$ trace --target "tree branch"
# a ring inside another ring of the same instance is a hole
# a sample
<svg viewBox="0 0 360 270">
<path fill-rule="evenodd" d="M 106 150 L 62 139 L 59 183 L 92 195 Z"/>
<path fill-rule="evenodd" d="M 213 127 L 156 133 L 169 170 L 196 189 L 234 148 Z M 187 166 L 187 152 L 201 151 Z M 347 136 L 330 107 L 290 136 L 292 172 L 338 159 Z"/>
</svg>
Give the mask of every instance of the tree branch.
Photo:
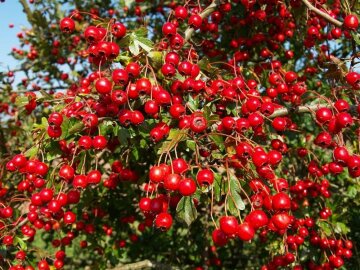
<svg viewBox="0 0 360 270">
<path fill-rule="evenodd" d="M 269 116 L 269 118 L 273 118 L 287 115 L 293 112 L 296 113 L 308 113 L 316 110 L 319 108 L 324 108 L 324 107 L 328 108 L 332 108 L 333 106 L 333 104 L 313 104 L 315 105 L 303 106 L 299 106 L 297 107 L 293 110 L 287 108 L 283 108 L 275 110 L 273 114 Z M 350 108 L 349 112 L 352 114 L 355 114 L 356 110 L 356 105 L 352 105 Z"/>
<path fill-rule="evenodd" d="M 170 265 L 164 264 L 154 263 L 149 260 L 145 260 L 137 262 L 123 265 L 119 265 L 114 268 L 110 269 L 111 270 L 130 270 L 145 269 L 154 268 L 159 269 L 168 270 L 172 269 Z"/>
<path fill-rule="evenodd" d="M 199 14 L 202 19 L 207 18 L 211 13 L 215 11 L 218 5 L 215 0 L 208 6 Z M 188 27 L 185 32 L 185 42 L 188 42 L 195 31 L 195 29 L 191 27 Z"/>
<path fill-rule="evenodd" d="M 19 0 L 20 3 L 23 7 L 25 13 L 26 13 L 28 21 L 31 22 L 32 22 L 32 12 L 27 2 L 27 0 Z"/>
<path fill-rule="evenodd" d="M 307 0 L 302 0 L 302 1 L 308 8 L 308 9 L 312 11 L 326 20 L 331 23 L 337 26 L 337 27 L 341 27 L 342 26 L 342 22 L 338 21 L 340 20 L 335 19 L 328 14 L 320 10 L 314 6 Z"/>
</svg>

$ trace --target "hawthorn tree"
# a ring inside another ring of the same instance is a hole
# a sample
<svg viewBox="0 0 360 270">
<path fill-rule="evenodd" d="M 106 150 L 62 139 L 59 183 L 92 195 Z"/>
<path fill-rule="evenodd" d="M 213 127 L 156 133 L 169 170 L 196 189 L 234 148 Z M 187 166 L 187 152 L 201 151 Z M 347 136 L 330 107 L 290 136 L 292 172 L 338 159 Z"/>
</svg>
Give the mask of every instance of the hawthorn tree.
<svg viewBox="0 0 360 270">
<path fill-rule="evenodd" d="M 143 268 L 214 269 L 359 269 L 360 177 L 360 95 L 359 53 L 360 37 L 358 32 L 360 3 L 356 0 L 214 0 L 210 1 L 126 0 L 19 0 L 31 27 L 18 33 L 19 42 L 10 53 L 19 61 L 18 66 L 1 71 L 0 112 L 1 119 L 0 142 L 0 266 L 5 269 L 139 269 Z"/>
</svg>

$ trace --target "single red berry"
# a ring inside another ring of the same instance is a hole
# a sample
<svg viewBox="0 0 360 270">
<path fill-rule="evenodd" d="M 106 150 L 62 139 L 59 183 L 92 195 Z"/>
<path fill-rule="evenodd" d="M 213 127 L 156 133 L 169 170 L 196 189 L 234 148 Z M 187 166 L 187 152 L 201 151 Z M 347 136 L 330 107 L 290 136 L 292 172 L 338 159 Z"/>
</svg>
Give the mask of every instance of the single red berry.
<svg viewBox="0 0 360 270">
<path fill-rule="evenodd" d="M 214 173 L 209 169 L 203 169 L 199 171 L 196 177 L 197 182 L 202 186 L 209 186 L 213 184 L 214 180 Z"/>
<path fill-rule="evenodd" d="M 76 219 L 76 215 L 73 212 L 69 211 L 67 212 L 65 212 L 63 218 L 64 223 L 67 224 L 71 224 L 75 223 Z"/>
<path fill-rule="evenodd" d="M 112 83 L 106 78 L 101 78 L 97 80 L 95 84 L 96 91 L 101 94 L 107 94 L 111 92 L 112 88 Z"/>
<path fill-rule="evenodd" d="M 359 25 L 359 21 L 357 16 L 352 14 L 348 15 L 347 15 L 344 20 L 344 27 L 345 27 L 351 30 L 355 30 L 357 29 Z"/>
<path fill-rule="evenodd" d="M 173 221 L 172 216 L 168 213 L 161 213 L 157 215 L 155 219 L 155 224 L 156 228 L 158 228 L 163 231 L 165 231 L 169 230 L 172 225 Z"/>
<path fill-rule="evenodd" d="M 104 149 L 107 145 L 107 141 L 105 137 L 101 135 L 97 135 L 99 136 L 95 136 L 92 140 L 92 144 L 94 148 L 100 150 Z"/>
<path fill-rule="evenodd" d="M 238 226 L 237 232 L 237 236 L 243 241 L 248 241 L 252 240 L 255 234 L 255 230 L 254 229 L 249 223 L 245 222 Z"/>
<path fill-rule="evenodd" d="M 197 188 L 195 182 L 190 178 L 184 178 L 184 179 L 180 181 L 179 186 L 179 191 L 181 195 L 185 196 L 189 196 L 195 193 Z"/>
<path fill-rule="evenodd" d="M 60 22 L 60 30 L 65 33 L 72 33 L 74 31 L 75 27 L 75 22 L 70 18 L 67 17 L 63 18 Z"/>
<path fill-rule="evenodd" d="M 235 235 L 238 229 L 238 223 L 237 219 L 233 216 L 224 216 L 222 217 L 221 217 L 219 222 L 220 224 L 220 229 L 228 235 Z"/>
</svg>

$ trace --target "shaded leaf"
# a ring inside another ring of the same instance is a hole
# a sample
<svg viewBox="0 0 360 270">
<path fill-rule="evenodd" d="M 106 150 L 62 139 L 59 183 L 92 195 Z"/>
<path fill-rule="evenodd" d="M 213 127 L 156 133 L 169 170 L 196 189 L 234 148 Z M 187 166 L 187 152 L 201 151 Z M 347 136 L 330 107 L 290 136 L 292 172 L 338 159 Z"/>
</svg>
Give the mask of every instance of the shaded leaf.
<svg viewBox="0 0 360 270">
<path fill-rule="evenodd" d="M 197 211 L 193 201 L 192 197 L 188 196 L 185 196 L 181 198 L 177 206 L 176 210 L 176 214 L 179 219 L 185 222 L 188 226 L 196 219 L 197 215 Z"/>
<path fill-rule="evenodd" d="M 214 134 L 209 134 L 209 138 L 216 144 L 221 151 L 223 151 L 225 149 L 224 144 L 224 140 L 222 136 Z"/>
<path fill-rule="evenodd" d="M 215 173 L 214 176 L 214 196 L 216 201 L 219 202 L 221 199 L 222 193 L 223 195 L 224 189 L 223 178 L 221 174 Z"/>
<path fill-rule="evenodd" d="M 126 145 L 124 146 L 128 145 L 128 139 L 130 138 L 130 134 L 128 130 L 128 129 L 121 127 L 118 132 L 118 138 L 120 142 L 121 145 Z"/>
<path fill-rule="evenodd" d="M 237 209 L 242 210 L 246 209 L 245 208 L 245 205 L 243 199 L 242 199 L 240 194 L 241 192 L 238 181 L 235 177 L 231 177 L 230 180 L 230 188 L 231 198 L 233 201 Z"/>
</svg>

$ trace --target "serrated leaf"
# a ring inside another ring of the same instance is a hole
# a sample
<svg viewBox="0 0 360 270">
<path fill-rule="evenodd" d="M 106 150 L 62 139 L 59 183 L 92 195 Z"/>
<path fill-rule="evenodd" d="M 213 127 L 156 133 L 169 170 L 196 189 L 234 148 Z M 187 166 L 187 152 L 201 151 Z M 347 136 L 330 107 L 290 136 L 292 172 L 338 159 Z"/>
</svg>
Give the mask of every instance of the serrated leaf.
<svg viewBox="0 0 360 270">
<path fill-rule="evenodd" d="M 68 134 L 71 135 L 79 132 L 83 130 L 85 126 L 84 126 L 83 122 L 79 122 L 75 123 L 68 131 Z"/>
<path fill-rule="evenodd" d="M 100 134 L 103 135 L 107 135 L 105 134 L 109 133 L 113 131 L 113 121 L 107 120 L 108 121 L 103 121 L 99 126 L 100 130 Z"/>
<path fill-rule="evenodd" d="M 128 145 L 128 139 L 130 138 L 130 134 L 128 129 L 121 127 L 118 132 L 118 138 L 120 142 L 120 144 L 125 146 Z"/>
<path fill-rule="evenodd" d="M 148 54 L 148 56 L 150 59 L 152 65 L 157 69 L 161 67 L 162 65 L 163 59 L 162 55 L 163 56 L 162 52 L 158 51 L 150 51 Z"/>
<path fill-rule="evenodd" d="M 332 229 L 330 225 L 326 222 L 319 220 L 318 219 L 317 224 L 322 230 L 325 234 L 327 236 L 331 236 L 332 234 Z"/>
<path fill-rule="evenodd" d="M 207 57 L 203 57 L 198 63 L 199 68 L 203 71 L 208 73 L 212 75 L 218 72 L 220 70 L 217 68 L 213 67 L 210 63 L 208 58 Z"/>
<path fill-rule="evenodd" d="M 215 159 L 223 159 L 224 158 L 224 154 L 223 154 L 219 152 L 214 152 L 214 150 L 211 154 L 211 156 Z"/>
<path fill-rule="evenodd" d="M 24 240 L 17 236 L 16 236 L 14 240 L 14 244 L 16 245 L 15 243 L 19 244 L 20 248 L 25 251 L 27 250 L 27 245 Z"/>
<path fill-rule="evenodd" d="M 25 152 L 25 156 L 30 159 L 36 156 L 36 155 L 38 151 L 38 146 L 36 145 L 34 146 L 33 146 Z"/>
<path fill-rule="evenodd" d="M 48 100 L 53 100 L 54 99 L 52 95 L 48 94 L 45 90 L 40 90 L 40 92 L 45 99 Z"/>
<path fill-rule="evenodd" d="M 347 190 L 347 193 L 348 197 L 354 199 L 356 196 L 358 192 L 358 190 L 356 186 L 352 185 L 353 186 L 349 186 Z"/>
<path fill-rule="evenodd" d="M 194 204 L 193 199 L 191 196 L 185 196 L 181 198 L 177 206 L 176 210 L 176 214 L 179 219 L 183 221 L 189 226 L 197 217 L 197 210 Z"/>
<path fill-rule="evenodd" d="M 243 200 L 240 195 L 241 191 L 239 186 L 240 184 L 236 178 L 235 177 L 231 177 L 230 180 L 230 189 L 231 199 L 234 203 L 237 209 L 242 210 L 246 209 L 245 208 L 245 205 Z"/>
<path fill-rule="evenodd" d="M 342 234 L 346 234 L 350 232 L 350 228 L 345 225 L 344 223 L 340 222 L 336 222 L 335 227 L 334 229 L 336 233 Z"/>
<path fill-rule="evenodd" d="M 148 31 L 149 30 L 145 27 L 141 27 L 137 29 L 133 32 L 137 37 L 147 37 Z"/>
<path fill-rule="evenodd" d="M 224 187 L 223 182 L 223 178 L 221 174 L 215 173 L 214 176 L 214 196 L 216 201 L 219 202 L 221 199 L 222 193 L 223 195 Z"/>
<path fill-rule="evenodd" d="M 354 40 L 357 45 L 360 45 L 360 34 L 353 31 L 351 33 Z"/>
<path fill-rule="evenodd" d="M 48 162 L 53 160 L 55 159 L 62 154 L 62 152 L 60 148 L 58 143 L 52 140 L 48 146 L 48 148 L 46 154 L 46 159 Z"/>
<path fill-rule="evenodd" d="M 27 96 L 18 96 L 17 98 L 16 96 L 15 105 L 19 107 L 23 107 L 28 104 L 29 100 Z"/>
<path fill-rule="evenodd" d="M 135 56 L 137 56 L 140 52 L 140 48 L 138 43 L 135 43 L 135 41 L 129 45 L 129 49 L 131 53 Z"/>
<path fill-rule="evenodd" d="M 134 44 L 139 46 L 147 52 L 149 52 L 153 49 L 153 45 L 151 41 L 150 40 L 145 38 L 140 38 L 140 37 L 135 40 L 134 39 Z"/>
<path fill-rule="evenodd" d="M 131 153 L 131 154 L 136 161 L 140 160 L 139 159 L 139 153 L 138 148 L 134 147 L 136 148 L 132 148 Z"/>
<path fill-rule="evenodd" d="M 218 147 L 222 152 L 225 148 L 224 144 L 224 140 L 222 136 L 215 134 L 210 134 L 209 137 Z"/>
<path fill-rule="evenodd" d="M 191 140 L 187 140 L 186 143 L 186 145 L 190 150 L 195 151 L 196 147 L 196 145 L 195 141 Z"/>
<path fill-rule="evenodd" d="M 158 154 L 161 154 L 165 152 L 169 152 L 181 141 L 185 140 L 187 134 L 187 130 L 173 129 L 171 129 L 168 137 L 166 141 L 164 141 L 158 151 Z"/>
<path fill-rule="evenodd" d="M 37 129 L 46 129 L 48 125 L 47 119 L 44 117 L 41 118 L 41 123 L 39 124 L 34 124 L 34 128 Z"/>
<path fill-rule="evenodd" d="M 238 215 L 238 210 L 235 203 L 234 202 L 231 198 L 228 198 L 227 202 L 227 206 L 228 210 L 229 211 L 231 215 L 236 216 Z"/>
<path fill-rule="evenodd" d="M 194 111 L 198 110 L 199 106 L 199 102 L 198 98 L 195 98 L 195 99 L 190 95 L 189 94 L 188 99 L 187 106 L 193 111 Z"/>
</svg>

